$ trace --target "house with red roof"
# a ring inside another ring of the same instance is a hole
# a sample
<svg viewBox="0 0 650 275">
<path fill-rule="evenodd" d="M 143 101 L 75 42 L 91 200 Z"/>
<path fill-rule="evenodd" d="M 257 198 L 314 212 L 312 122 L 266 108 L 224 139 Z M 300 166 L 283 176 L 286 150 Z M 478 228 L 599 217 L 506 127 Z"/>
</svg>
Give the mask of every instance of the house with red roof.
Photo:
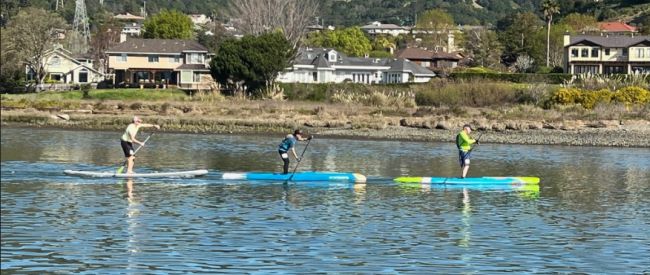
<svg viewBox="0 0 650 275">
<path fill-rule="evenodd" d="M 637 33 L 638 31 L 636 27 L 627 24 L 623 22 L 601 22 L 600 21 L 599 26 L 600 31 L 605 33 L 612 34 L 626 34 Z"/>
</svg>

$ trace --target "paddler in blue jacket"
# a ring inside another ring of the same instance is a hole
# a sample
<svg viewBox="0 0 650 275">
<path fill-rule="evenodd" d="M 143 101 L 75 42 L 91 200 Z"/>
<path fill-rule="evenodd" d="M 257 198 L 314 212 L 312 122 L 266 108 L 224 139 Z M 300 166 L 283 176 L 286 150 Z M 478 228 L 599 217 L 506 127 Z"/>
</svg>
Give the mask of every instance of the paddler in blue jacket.
<svg viewBox="0 0 650 275">
<path fill-rule="evenodd" d="M 460 178 L 465 178 L 468 172 L 470 163 L 471 152 L 472 148 L 472 144 L 479 144 L 477 140 L 472 139 L 469 134 L 473 131 L 469 124 L 465 124 L 462 129 L 460 133 L 456 137 L 456 145 L 459 151 L 459 161 L 462 171 L 462 177 Z"/>
<path fill-rule="evenodd" d="M 297 155 L 295 151 L 295 144 L 299 141 L 309 140 L 313 137 L 309 136 L 308 138 L 303 137 L 303 133 L 300 129 L 296 129 L 293 133 L 286 136 L 279 146 L 278 150 L 281 157 L 283 161 L 283 173 L 288 175 L 289 164 L 290 162 L 288 152 L 290 149 L 296 161 L 300 162 L 301 160 Z"/>
</svg>

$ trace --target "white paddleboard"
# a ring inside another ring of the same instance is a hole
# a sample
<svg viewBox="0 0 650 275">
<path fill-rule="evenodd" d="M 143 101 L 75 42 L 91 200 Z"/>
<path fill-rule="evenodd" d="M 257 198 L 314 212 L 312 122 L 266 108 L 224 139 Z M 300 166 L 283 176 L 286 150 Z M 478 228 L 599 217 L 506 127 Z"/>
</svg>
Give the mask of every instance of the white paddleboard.
<svg viewBox="0 0 650 275">
<path fill-rule="evenodd" d="M 171 172 L 149 173 L 134 173 L 130 174 L 122 173 L 119 174 L 114 172 L 103 172 L 83 171 L 65 170 L 64 173 L 68 175 L 80 176 L 89 177 L 105 177 L 128 178 L 140 178 L 147 177 L 151 178 L 172 177 L 185 177 L 183 178 L 201 176 L 208 174 L 208 170 L 203 169 L 201 170 L 183 171 Z"/>
</svg>

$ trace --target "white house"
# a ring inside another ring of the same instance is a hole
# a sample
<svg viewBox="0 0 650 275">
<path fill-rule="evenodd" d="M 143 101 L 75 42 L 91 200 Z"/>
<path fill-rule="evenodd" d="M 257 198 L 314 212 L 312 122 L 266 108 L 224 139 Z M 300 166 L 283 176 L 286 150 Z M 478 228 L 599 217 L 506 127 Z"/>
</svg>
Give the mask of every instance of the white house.
<svg viewBox="0 0 650 275">
<path fill-rule="evenodd" d="M 431 78 L 435 77 L 435 73 L 413 62 L 399 58 L 361 58 L 351 57 L 332 49 L 317 48 L 317 49 L 308 48 L 299 49 L 299 53 L 292 66 L 280 74 L 276 81 L 286 83 L 338 83 L 347 82 L 371 84 L 388 83 L 419 83 L 428 82 Z"/>
<path fill-rule="evenodd" d="M 140 35 L 142 31 L 142 24 L 140 23 L 135 22 L 131 22 L 129 23 L 125 23 L 122 29 L 121 33 L 130 36 L 140 36 Z"/>
<path fill-rule="evenodd" d="M 643 73 L 650 73 L 650 36 L 627 36 L 623 35 L 601 36 L 593 36 L 583 35 L 571 36 L 567 34 L 564 37 L 564 66 L 565 72 L 572 74 L 588 73 L 597 74 L 620 74 Z"/>
<path fill-rule="evenodd" d="M 407 34 L 409 34 L 410 31 L 408 27 L 399 26 L 394 24 L 383 24 L 380 22 L 376 21 L 361 27 L 361 30 L 373 36 L 376 35 L 385 34 L 389 35 L 396 36 Z"/>
<path fill-rule="evenodd" d="M 55 48 L 47 52 L 43 58 L 45 59 L 44 66 L 47 81 L 58 83 L 65 83 L 69 84 L 76 83 L 94 83 L 102 81 L 104 79 L 104 75 L 93 67 L 92 57 L 84 56 L 75 56 L 69 51 L 64 49 L 60 46 L 56 46 Z M 26 67 L 27 79 L 34 79 L 34 73 L 28 68 Z"/>
</svg>

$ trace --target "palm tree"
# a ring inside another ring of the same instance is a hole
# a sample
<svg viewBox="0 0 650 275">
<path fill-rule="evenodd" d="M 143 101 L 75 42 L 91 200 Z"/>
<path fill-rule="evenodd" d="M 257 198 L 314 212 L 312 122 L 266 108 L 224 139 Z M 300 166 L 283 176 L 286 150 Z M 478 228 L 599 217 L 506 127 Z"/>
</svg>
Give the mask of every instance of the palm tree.
<svg viewBox="0 0 650 275">
<path fill-rule="evenodd" d="M 560 14 L 560 8 L 556 0 L 543 0 L 541 7 L 544 17 L 547 22 L 547 39 L 546 62 L 546 66 L 549 67 L 550 57 L 550 30 L 553 17 L 554 14 Z"/>
</svg>

